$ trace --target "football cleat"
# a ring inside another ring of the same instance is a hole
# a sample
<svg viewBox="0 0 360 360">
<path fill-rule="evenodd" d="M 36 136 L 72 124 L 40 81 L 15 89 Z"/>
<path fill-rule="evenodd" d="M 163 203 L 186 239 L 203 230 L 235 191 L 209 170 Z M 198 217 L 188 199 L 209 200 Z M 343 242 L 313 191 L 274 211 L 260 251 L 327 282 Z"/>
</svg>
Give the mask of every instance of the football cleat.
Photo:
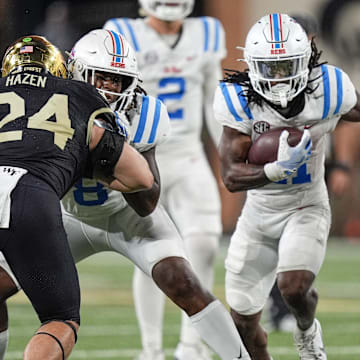
<svg viewBox="0 0 360 360">
<path fill-rule="evenodd" d="M 295 344 L 297 348 L 299 355 L 299 360 L 327 360 L 327 356 L 324 347 L 322 336 L 322 332 L 320 322 L 316 319 L 314 319 L 314 330 L 312 333 L 308 334 L 300 329 L 296 328 L 294 335 Z"/>
</svg>

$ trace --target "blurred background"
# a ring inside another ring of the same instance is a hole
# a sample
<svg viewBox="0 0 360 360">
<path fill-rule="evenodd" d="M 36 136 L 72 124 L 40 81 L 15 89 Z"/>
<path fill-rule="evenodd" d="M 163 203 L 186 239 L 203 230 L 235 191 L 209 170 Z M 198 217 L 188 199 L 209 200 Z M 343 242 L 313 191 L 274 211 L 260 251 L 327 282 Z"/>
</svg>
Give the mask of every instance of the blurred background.
<svg viewBox="0 0 360 360">
<path fill-rule="evenodd" d="M 315 24 L 316 40 L 319 48 L 323 50 L 323 59 L 344 69 L 350 76 L 356 87 L 360 89 L 360 0 L 304 0 L 300 1 L 274 0 L 267 2 L 260 0 L 197 0 L 193 16 L 210 15 L 221 19 L 226 31 L 228 55 L 223 64 L 224 69 L 244 68 L 236 59 L 242 56 L 241 52 L 234 48 L 238 45 L 243 45 L 246 34 L 252 24 L 260 17 L 271 12 L 284 12 L 292 15 L 310 17 Z M 0 53 L 3 54 L 8 44 L 20 36 L 33 33 L 44 35 L 63 51 L 70 50 L 76 40 L 91 29 L 101 27 L 108 18 L 115 17 L 139 17 L 139 9 L 137 0 L 74 0 L 70 1 L 54 0 L 0 0 Z M 331 235 L 337 237 L 344 237 L 353 241 L 360 237 L 360 220 L 359 165 L 350 173 L 342 190 L 330 193 L 333 209 L 333 223 Z M 223 202 L 223 224 L 225 233 L 231 233 L 244 202 L 244 194 L 229 194 L 218 180 Z M 218 175 L 218 162 L 213 148 L 208 142 L 207 132 L 204 133 L 207 150 L 215 171 Z M 359 126 L 354 125 L 354 130 L 360 133 Z"/>
</svg>

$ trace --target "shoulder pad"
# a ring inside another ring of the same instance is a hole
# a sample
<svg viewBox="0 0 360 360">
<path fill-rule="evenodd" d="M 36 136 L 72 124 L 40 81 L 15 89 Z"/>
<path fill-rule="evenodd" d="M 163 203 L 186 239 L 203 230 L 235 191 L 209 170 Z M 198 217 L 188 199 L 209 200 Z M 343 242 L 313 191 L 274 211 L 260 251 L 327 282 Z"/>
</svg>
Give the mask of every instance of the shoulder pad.
<svg viewBox="0 0 360 360">
<path fill-rule="evenodd" d="M 356 93 L 354 86 L 346 73 L 337 67 L 330 65 L 324 64 L 320 66 L 319 87 L 316 92 L 318 94 L 323 96 L 323 100 L 322 119 L 344 114 L 350 111 L 355 105 L 357 100 Z"/>
<path fill-rule="evenodd" d="M 145 151 L 164 142 L 169 137 L 170 129 L 170 122 L 166 107 L 160 100 L 152 96 L 142 95 L 137 95 L 138 105 L 137 111 L 132 113 L 132 118 L 130 119 L 131 127 L 131 143 L 140 151 Z"/>
<path fill-rule="evenodd" d="M 201 44 L 204 53 L 214 56 L 221 59 L 225 57 L 226 55 L 225 35 L 223 27 L 221 23 L 218 19 L 212 17 L 204 16 L 196 19 L 201 23 L 201 30 L 203 35 L 202 39 L 203 43 Z"/>
</svg>

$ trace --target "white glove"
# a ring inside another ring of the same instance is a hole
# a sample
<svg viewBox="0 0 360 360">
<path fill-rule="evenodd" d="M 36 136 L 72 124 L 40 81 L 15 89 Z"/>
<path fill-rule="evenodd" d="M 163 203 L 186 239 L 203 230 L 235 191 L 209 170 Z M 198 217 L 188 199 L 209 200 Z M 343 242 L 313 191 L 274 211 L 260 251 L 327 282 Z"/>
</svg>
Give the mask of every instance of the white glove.
<svg viewBox="0 0 360 360">
<path fill-rule="evenodd" d="M 125 114 L 121 112 L 115 111 L 116 123 L 118 127 L 118 132 L 126 138 L 127 142 L 130 142 L 131 138 L 130 125 Z"/>
<path fill-rule="evenodd" d="M 273 162 L 265 164 L 264 169 L 265 174 L 268 179 L 273 182 L 277 182 L 286 178 L 293 174 L 298 168 L 308 160 L 311 154 L 312 150 L 312 143 L 309 130 L 304 130 L 301 140 L 296 146 L 292 147 L 288 143 L 289 132 L 287 130 L 283 130 L 279 138 L 279 144 L 277 156 L 277 160 Z"/>
</svg>

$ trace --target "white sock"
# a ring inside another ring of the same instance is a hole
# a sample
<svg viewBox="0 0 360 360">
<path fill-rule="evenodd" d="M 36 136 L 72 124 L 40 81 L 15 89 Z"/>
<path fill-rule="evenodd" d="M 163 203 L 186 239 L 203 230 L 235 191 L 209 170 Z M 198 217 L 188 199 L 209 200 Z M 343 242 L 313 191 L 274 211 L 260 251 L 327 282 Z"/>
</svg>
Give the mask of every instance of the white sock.
<svg viewBox="0 0 360 360">
<path fill-rule="evenodd" d="M 139 269 L 135 267 L 133 279 L 133 295 L 135 308 L 140 330 L 143 349 L 147 349 L 149 348 L 158 350 L 162 349 L 162 332 L 163 316 L 165 300 L 165 296 L 152 279 Z"/>
<path fill-rule="evenodd" d="M 215 234 L 194 234 L 184 238 L 185 247 L 187 255 L 192 266 L 202 285 L 207 289 L 211 291 L 213 286 L 214 272 L 214 263 L 216 254 L 218 247 L 219 237 Z M 198 344 L 201 340 L 200 336 L 193 326 L 191 321 L 185 312 L 182 312 L 181 332 L 180 335 L 181 342 L 192 345 Z"/>
<path fill-rule="evenodd" d="M 0 360 L 4 360 L 5 358 L 5 354 L 7 349 L 9 337 L 9 331 L 7 330 L 0 332 Z"/>
<path fill-rule="evenodd" d="M 198 313 L 190 317 L 191 320 L 194 327 L 198 332 L 206 343 L 220 356 L 222 360 L 231 360 L 235 359 L 250 360 L 249 354 L 243 344 L 239 334 L 229 313 L 224 306 L 219 300 L 215 300 Z M 241 358 L 239 357 L 241 353 Z"/>
</svg>

